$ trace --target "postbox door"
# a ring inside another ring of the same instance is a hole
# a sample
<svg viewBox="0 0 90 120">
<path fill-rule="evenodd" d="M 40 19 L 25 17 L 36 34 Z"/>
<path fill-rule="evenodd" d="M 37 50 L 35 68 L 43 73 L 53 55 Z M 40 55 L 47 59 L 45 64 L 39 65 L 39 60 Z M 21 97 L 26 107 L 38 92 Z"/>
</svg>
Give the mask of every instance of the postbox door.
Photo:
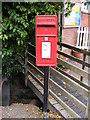
<svg viewBox="0 0 90 120">
<path fill-rule="evenodd" d="M 56 55 L 57 51 L 57 43 L 56 45 L 57 41 L 56 37 L 48 37 L 48 41 L 45 41 L 45 37 L 38 37 L 38 40 L 36 44 L 36 48 L 37 48 L 36 52 L 36 56 L 37 60 L 36 58 L 36 63 L 39 67 L 40 64 L 42 66 L 46 64 L 44 63 L 48 64 L 46 66 L 50 65 L 51 66 L 55 66 L 56 65 L 56 61 L 57 53 Z"/>
</svg>

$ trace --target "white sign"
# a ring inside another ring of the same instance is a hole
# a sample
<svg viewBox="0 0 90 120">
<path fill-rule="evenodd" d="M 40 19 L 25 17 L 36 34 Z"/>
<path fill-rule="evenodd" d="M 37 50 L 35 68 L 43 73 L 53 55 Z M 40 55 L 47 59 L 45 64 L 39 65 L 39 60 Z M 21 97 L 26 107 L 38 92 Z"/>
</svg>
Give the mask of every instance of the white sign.
<svg viewBox="0 0 90 120">
<path fill-rule="evenodd" d="M 42 42 L 42 58 L 50 58 L 51 57 L 50 52 L 51 54 L 51 42 Z"/>
<path fill-rule="evenodd" d="M 64 15 L 64 25 L 69 27 L 70 26 L 79 26 L 80 25 L 81 11 L 80 4 L 75 4 L 72 9 L 72 11 L 69 16 L 65 17 Z M 67 5 L 67 3 L 65 6 L 66 9 Z"/>
</svg>

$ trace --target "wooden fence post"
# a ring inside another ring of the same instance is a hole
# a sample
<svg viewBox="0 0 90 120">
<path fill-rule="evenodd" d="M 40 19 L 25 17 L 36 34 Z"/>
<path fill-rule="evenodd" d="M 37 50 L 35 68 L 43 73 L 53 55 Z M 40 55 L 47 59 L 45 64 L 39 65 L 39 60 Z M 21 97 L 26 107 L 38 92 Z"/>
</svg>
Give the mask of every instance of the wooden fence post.
<svg viewBox="0 0 90 120">
<path fill-rule="evenodd" d="M 85 63 L 86 56 L 87 55 L 83 54 L 83 60 Z M 80 81 L 83 81 L 83 77 L 81 75 Z M 84 70 L 85 66 L 86 65 L 82 65 L 82 69 Z"/>
<path fill-rule="evenodd" d="M 90 120 L 90 92 L 89 90 L 89 94 L 88 103 L 88 120 Z"/>
<path fill-rule="evenodd" d="M 25 84 L 27 87 L 27 82 L 28 78 L 27 80 L 28 75 L 27 68 L 27 63 L 28 59 L 27 54 L 27 49 L 28 49 L 26 45 L 25 47 Z"/>
<path fill-rule="evenodd" d="M 87 120 L 90 120 L 90 91 L 89 89 L 89 93 L 87 105 L 85 117 L 89 119 Z"/>
</svg>

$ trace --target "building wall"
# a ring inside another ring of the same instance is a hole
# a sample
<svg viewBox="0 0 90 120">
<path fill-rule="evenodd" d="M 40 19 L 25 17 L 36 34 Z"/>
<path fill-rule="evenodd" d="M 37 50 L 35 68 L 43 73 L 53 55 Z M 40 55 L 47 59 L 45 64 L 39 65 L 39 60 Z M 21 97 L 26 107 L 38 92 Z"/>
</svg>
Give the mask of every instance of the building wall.
<svg viewBox="0 0 90 120">
<path fill-rule="evenodd" d="M 63 27 L 62 34 L 62 42 L 72 45 L 74 45 L 75 47 L 77 40 L 77 36 L 78 34 L 77 33 L 78 27 L 74 27 L 66 28 Z M 80 26 L 82 27 L 86 27 L 84 26 L 89 27 L 90 27 L 90 21 L 89 23 L 90 19 L 90 13 L 89 15 L 85 13 L 81 13 L 81 17 Z M 66 53 L 71 54 L 71 50 L 67 50 L 69 49 L 65 50 L 63 48 L 63 51 L 68 52 Z"/>
<path fill-rule="evenodd" d="M 63 28 L 62 35 L 62 42 L 63 42 L 70 45 L 75 45 L 76 44 L 77 36 L 77 29 L 79 28 Z M 67 49 L 63 48 L 63 51 L 69 54 L 71 54 L 71 50 L 69 49 Z"/>
<path fill-rule="evenodd" d="M 81 26 L 84 27 L 86 26 L 87 28 L 89 25 L 90 15 L 86 14 L 87 13 L 82 13 L 81 16 Z"/>
<path fill-rule="evenodd" d="M 88 25 L 90 31 L 90 16 L 89 14 L 88 21 Z"/>
<path fill-rule="evenodd" d="M 77 34 L 77 28 L 63 28 L 62 37 L 63 35 L 62 40 L 63 42 L 71 45 L 75 45 L 76 44 Z"/>
<path fill-rule="evenodd" d="M 77 28 L 63 28 L 62 37 L 62 42 L 63 42 L 70 45 L 75 45 L 76 44 L 77 36 Z M 63 51 L 68 54 L 71 54 L 71 50 L 69 49 L 67 49 L 63 48 Z"/>
</svg>

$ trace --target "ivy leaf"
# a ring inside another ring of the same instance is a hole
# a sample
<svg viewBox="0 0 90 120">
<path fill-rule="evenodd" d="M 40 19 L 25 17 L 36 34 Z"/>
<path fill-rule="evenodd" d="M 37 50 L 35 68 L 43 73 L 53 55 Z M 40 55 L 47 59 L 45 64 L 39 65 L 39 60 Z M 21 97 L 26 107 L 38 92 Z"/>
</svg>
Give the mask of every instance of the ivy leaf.
<svg viewBox="0 0 90 120">
<path fill-rule="evenodd" d="M 18 40 L 18 45 L 20 45 L 20 40 Z"/>
</svg>

